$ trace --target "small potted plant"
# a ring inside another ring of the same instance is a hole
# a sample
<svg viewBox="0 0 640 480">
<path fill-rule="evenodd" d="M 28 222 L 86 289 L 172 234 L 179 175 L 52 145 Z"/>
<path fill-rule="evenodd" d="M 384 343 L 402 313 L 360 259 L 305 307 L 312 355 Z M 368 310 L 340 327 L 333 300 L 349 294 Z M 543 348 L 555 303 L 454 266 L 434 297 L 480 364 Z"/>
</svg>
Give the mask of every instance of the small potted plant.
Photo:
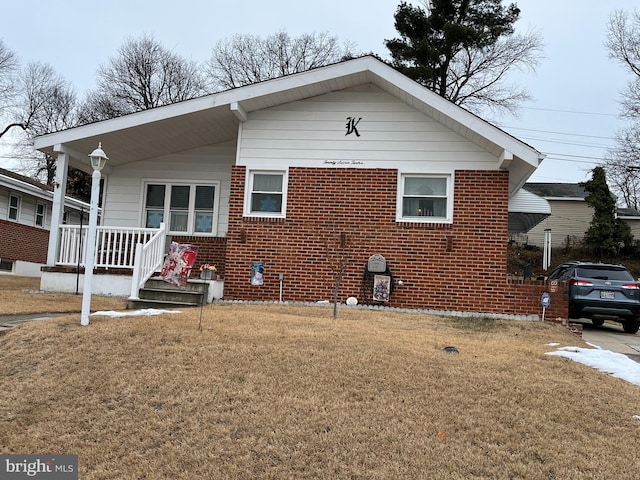
<svg viewBox="0 0 640 480">
<path fill-rule="evenodd" d="M 207 263 L 200 265 L 200 278 L 204 280 L 211 280 L 213 274 L 216 270 L 215 266 Z"/>
</svg>

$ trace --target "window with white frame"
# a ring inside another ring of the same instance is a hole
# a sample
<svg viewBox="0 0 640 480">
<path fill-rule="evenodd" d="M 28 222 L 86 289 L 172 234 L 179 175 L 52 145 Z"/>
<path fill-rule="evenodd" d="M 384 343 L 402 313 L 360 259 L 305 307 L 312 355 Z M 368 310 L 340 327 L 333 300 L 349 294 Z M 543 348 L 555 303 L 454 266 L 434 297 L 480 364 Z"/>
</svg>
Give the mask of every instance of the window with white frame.
<svg viewBox="0 0 640 480">
<path fill-rule="evenodd" d="M 452 218 L 452 206 L 451 175 L 433 175 L 401 174 L 399 181 L 399 191 L 397 219 L 403 221 L 430 222 L 450 222 Z"/>
<path fill-rule="evenodd" d="M 45 223 L 46 207 L 43 203 L 38 202 L 36 205 L 36 211 L 35 222 L 36 226 L 43 227 L 44 227 Z"/>
<path fill-rule="evenodd" d="M 20 196 L 14 194 L 10 194 L 9 199 L 8 219 L 17 221 L 19 217 L 21 198 Z"/>
<path fill-rule="evenodd" d="M 284 171 L 251 171 L 248 178 L 247 195 L 245 203 L 245 214 L 252 216 L 262 216 L 275 217 L 284 216 L 286 208 L 286 176 Z"/>
<path fill-rule="evenodd" d="M 170 233 L 176 233 L 202 235 L 215 234 L 217 225 L 216 204 L 216 194 L 217 184 L 195 184 L 179 183 L 171 184 L 150 182 L 145 185 L 145 198 L 144 221 L 146 228 L 158 228 L 161 222 L 165 222 Z"/>
</svg>

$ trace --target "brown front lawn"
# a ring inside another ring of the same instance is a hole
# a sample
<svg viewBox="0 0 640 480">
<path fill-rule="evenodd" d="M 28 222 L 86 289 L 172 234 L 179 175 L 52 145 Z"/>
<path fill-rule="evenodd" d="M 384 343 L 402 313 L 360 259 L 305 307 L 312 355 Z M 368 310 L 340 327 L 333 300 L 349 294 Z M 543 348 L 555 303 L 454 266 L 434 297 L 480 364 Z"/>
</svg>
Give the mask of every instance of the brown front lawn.
<svg viewBox="0 0 640 480">
<path fill-rule="evenodd" d="M 636 478 L 640 468 L 640 419 L 639 387 L 566 359 L 545 355 L 551 342 L 585 347 L 585 343 L 560 326 L 529 322 L 434 317 L 426 314 L 340 309 L 338 320 L 331 319 L 331 308 L 270 305 L 214 304 L 203 309 L 202 332 L 198 328 L 200 308 L 177 314 L 115 318 L 92 316 L 90 325 L 82 328 L 78 314 L 20 325 L 0 337 L 0 453 L 77 453 L 81 479 L 450 479 L 533 479 Z M 455 346 L 460 353 L 445 353 L 445 346 Z"/>
</svg>

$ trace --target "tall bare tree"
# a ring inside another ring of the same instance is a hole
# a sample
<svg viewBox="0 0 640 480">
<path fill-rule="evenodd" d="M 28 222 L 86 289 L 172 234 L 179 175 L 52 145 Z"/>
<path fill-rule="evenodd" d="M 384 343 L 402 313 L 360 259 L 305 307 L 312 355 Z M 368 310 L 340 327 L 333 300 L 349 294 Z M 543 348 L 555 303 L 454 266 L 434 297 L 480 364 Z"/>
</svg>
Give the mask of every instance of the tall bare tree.
<svg viewBox="0 0 640 480">
<path fill-rule="evenodd" d="M 616 146 L 608 150 L 604 162 L 613 191 L 623 199 L 628 208 L 640 209 L 640 12 L 636 11 L 630 14 L 622 9 L 611 14 L 607 27 L 608 33 L 606 43 L 610 58 L 622 64 L 632 76 L 625 89 L 621 94 L 620 108 L 622 117 L 628 120 L 628 125 L 616 133 Z"/>
<path fill-rule="evenodd" d="M 139 38 L 128 38 L 118 50 L 118 54 L 97 70 L 98 84 L 96 89 L 88 93 L 80 113 L 80 123 L 102 120 L 193 98 L 206 93 L 201 71 L 197 63 L 184 58 L 162 46 L 153 36 L 145 34 Z"/>
<path fill-rule="evenodd" d="M 8 113 L 12 107 L 17 93 L 16 82 L 16 76 L 19 67 L 19 63 L 15 54 L 0 39 L 0 120 L 4 121 L 0 125 L 0 138 L 12 127 L 4 124 L 6 122 L 13 121 L 8 119 Z"/>
<path fill-rule="evenodd" d="M 634 119 L 640 118 L 640 12 L 636 11 L 630 14 L 622 10 L 617 10 L 609 17 L 606 45 L 608 49 L 610 58 L 616 60 L 626 67 L 632 76 L 623 95 L 621 104 L 623 117 Z"/>
<path fill-rule="evenodd" d="M 55 159 L 33 149 L 33 137 L 69 128 L 77 124 L 76 109 L 77 105 L 75 93 L 71 85 L 48 64 L 38 63 L 30 63 L 18 74 L 18 88 L 20 93 L 17 104 L 17 116 L 22 119 L 19 125 L 23 131 L 19 135 L 20 140 L 16 152 L 17 159 L 21 160 L 23 170 L 28 174 L 49 184 L 53 183 L 55 175 Z"/>
<path fill-rule="evenodd" d="M 265 37 L 249 34 L 237 34 L 228 39 L 219 41 L 213 48 L 212 53 L 207 65 L 207 69 L 211 84 L 210 89 L 213 91 L 230 89 L 324 66 L 353 56 L 353 45 L 349 43 L 341 45 L 338 38 L 325 32 L 306 34 L 292 38 L 285 30 Z"/>
</svg>

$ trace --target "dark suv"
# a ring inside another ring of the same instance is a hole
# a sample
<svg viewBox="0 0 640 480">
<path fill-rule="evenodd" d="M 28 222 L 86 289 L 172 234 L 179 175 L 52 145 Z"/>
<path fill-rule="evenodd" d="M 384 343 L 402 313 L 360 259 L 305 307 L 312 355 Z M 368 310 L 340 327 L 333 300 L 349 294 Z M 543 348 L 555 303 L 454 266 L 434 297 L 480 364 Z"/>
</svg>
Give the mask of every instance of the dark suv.
<svg viewBox="0 0 640 480">
<path fill-rule="evenodd" d="M 568 289 L 569 318 L 590 318 L 595 326 L 601 326 L 607 318 L 621 322 L 625 332 L 634 334 L 640 329 L 640 286 L 626 268 L 622 265 L 585 262 L 568 262 L 558 266 L 549 276 L 549 280 L 555 280 L 566 285 Z"/>
</svg>

